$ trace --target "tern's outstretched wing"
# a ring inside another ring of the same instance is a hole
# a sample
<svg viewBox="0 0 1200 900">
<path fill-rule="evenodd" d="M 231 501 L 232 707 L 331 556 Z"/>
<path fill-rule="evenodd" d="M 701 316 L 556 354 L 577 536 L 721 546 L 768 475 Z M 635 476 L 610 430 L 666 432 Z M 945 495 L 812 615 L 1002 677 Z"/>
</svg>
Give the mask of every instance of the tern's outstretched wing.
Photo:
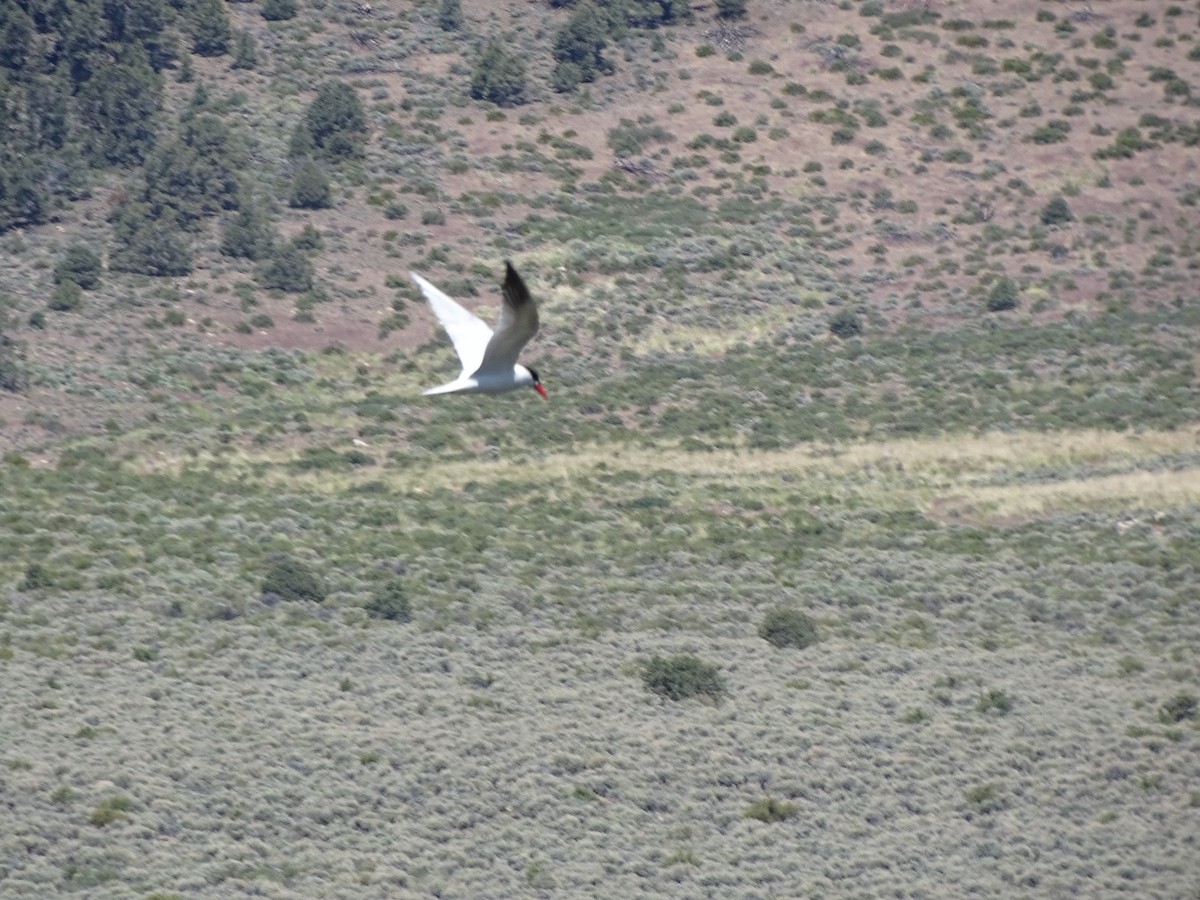
<svg viewBox="0 0 1200 900">
<path fill-rule="evenodd" d="M 510 263 L 506 261 L 506 277 L 502 286 L 503 302 L 500 317 L 496 328 L 487 345 L 478 371 L 508 371 L 515 365 L 520 352 L 526 344 L 538 332 L 539 320 L 536 304 L 523 280 Z"/>
<path fill-rule="evenodd" d="M 449 336 L 462 364 L 464 375 L 472 374 L 482 365 L 486 351 L 493 336 L 492 330 L 487 324 L 418 274 L 410 273 Z"/>
</svg>

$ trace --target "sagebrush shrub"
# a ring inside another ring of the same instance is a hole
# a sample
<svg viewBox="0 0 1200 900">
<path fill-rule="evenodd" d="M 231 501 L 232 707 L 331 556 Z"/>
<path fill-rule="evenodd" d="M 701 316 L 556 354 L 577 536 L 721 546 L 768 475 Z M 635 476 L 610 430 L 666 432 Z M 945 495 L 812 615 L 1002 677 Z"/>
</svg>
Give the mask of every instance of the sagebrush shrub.
<svg viewBox="0 0 1200 900">
<path fill-rule="evenodd" d="M 862 333 L 863 327 L 861 320 L 858 315 L 849 310 L 842 310 L 832 316 L 829 322 L 829 329 L 835 336 L 844 339 L 856 336 Z"/>
<path fill-rule="evenodd" d="M 368 602 L 365 607 L 370 617 L 403 622 L 411 621 L 411 605 L 403 584 L 398 580 L 393 579 L 379 589 Z"/>
<path fill-rule="evenodd" d="M 273 561 L 262 583 L 261 590 L 264 595 L 273 594 L 286 601 L 296 601 L 309 600 L 319 602 L 323 600 L 327 594 L 327 589 L 320 579 L 302 562 L 290 556 L 282 555 Z"/>
<path fill-rule="evenodd" d="M 781 607 L 770 612 L 764 617 L 758 632 L 760 637 L 777 647 L 793 647 L 803 649 L 819 641 L 815 620 L 804 613 L 792 608 Z"/>
<path fill-rule="evenodd" d="M 1075 218 L 1066 201 L 1063 197 L 1055 197 L 1043 208 L 1040 214 L 1040 219 L 1043 225 L 1056 225 L 1072 221 Z"/>
<path fill-rule="evenodd" d="M 1159 720 L 1165 724 L 1176 724 L 1185 719 L 1195 718 L 1198 708 L 1197 697 L 1187 694 L 1180 694 L 1163 704 L 1159 712 Z"/>
<path fill-rule="evenodd" d="M 677 655 L 669 658 L 655 657 L 644 664 L 642 676 L 645 686 L 652 691 L 671 700 L 680 700 L 699 695 L 705 695 L 715 698 L 721 697 L 725 691 L 725 685 L 716 667 L 706 663 L 692 655 Z"/>
<path fill-rule="evenodd" d="M 987 295 L 986 304 L 988 311 L 996 312 L 1014 309 L 1018 304 L 1018 287 L 1012 278 L 1002 277 L 993 284 Z"/>
<path fill-rule="evenodd" d="M 797 808 L 795 804 L 768 797 L 752 804 L 745 812 L 745 817 L 768 823 L 773 823 L 785 820 L 797 814 Z"/>
<path fill-rule="evenodd" d="M 54 270 L 54 280 L 57 285 L 69 281 L 73 282 L 85 291 L 96 288 L 100 282 L 102 267 L 102 262 L 99 256 L 87 246 L 80 244 L 74 244 L 67 248 Z"/>
</svg>

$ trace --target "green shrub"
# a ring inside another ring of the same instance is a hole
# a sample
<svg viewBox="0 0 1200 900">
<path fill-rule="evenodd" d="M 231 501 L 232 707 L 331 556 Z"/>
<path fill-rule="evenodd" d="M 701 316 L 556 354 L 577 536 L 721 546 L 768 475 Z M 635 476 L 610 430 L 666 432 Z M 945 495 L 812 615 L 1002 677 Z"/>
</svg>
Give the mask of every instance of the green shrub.
<svg viewBox="0 0 1200 900">
<path fill-rule="evenodd" d="M 279 21 L 288 20 L 295 17 L 298 10 L 296 0 L 263 0 L 260 10 L 261 16 L 268 21 Z"/>
<path fill-rule="evenodd" d="M 809 615 L 792 608 L 782 607 L 769 612 L 764 618 L 758 629 L 759 636 L 778 648 L 790 647 L 804 649 L 818 642 L 819 638 L 815 621 Z"/>
<path fill-rule="evenodd" d="M 290 150 L 293 158 L 317 156 L 336 161 L 361 156 L 368 134 L 368 125 L 365 109 L 356 91 L 349 83 L 341 81 L 327 81 L 319 86 L 317 93 L 294 132 Z"/>
<path fill-rule="evenodd" d="M 262 259 L 271 253 L 275 245 L 276 237 L 275 231 L 270 219 L 265 210 L 255 202 L 247 200 L 243 202 L 237 213 L 225 222 L 222 229 L 219 248 L 221 253 L 226 256 L 256 260 Z"/>
<path fill-rule="evenodd" d="M 1000 689 L 990 689 L 980 698 L 976 705 L 976 710 L 982 713 L 994 712 L 999 715 L 1005 715 L 1012 711 L 1014 704 L 1013 698 L 1006 692 Z"/>
<path fill-rule="evenodd" d="M 312 160 L 304 160 L 297 168 L 293 176 L 288 198 L 288 205 L 293 208 L 314 210 L 328 208 L 333 205 L 332 189 L 328 178 L 320 166 Z"/>
<path fill-rule="evenodd" d="M 1196 696 L 1188 694 L 1180 694 L 1163 704 L 1159 712 L 1159 719 L 1164 724 L 1175 724 L 1187 719 L 1191 719 L 1196 717 L 1198 705 Z"/>
<path fill-rule="evenodd" d="M 1119 132 L 1113 144 L 1097 151 L 1093 154 L 1096 159 L 1112 159 L 1131 158 L 1137 151 L 1154 147 L 1153 143 L 1145 140 L 1137 127 L 1127 127 Z"/>
<path fill-rule="evenodd" d="M 1040 220 L 1043 225 L 1051 226 L 1073 221 L 1075 218 L 1066 201 L 1063 197 L 1055 197 L 1043 208 L 1040 214 Z"/>
<path fill-rule="evenodd" d="M 73 244 L 67 248 L 54 270 L 54 280 L 57 285 L 65 281 L 72 281 L 84 290 L 91 290 L 99 286 L 102 269 L 101 258 L 87 246 L 80 244 Z"/>
<path fill-rule="evenodd" d="M 191 249 L 178 223 L 168 211 L 156 218 L 147 204 L 136 202 L 123 205 L 112 217 L 113 241 L 109 267 L 115 271 L 142 274 L 158 277 L 187 275 L 192 271 L 193 263 Z"/>
<path fill-rule="evenodd" d="M 1018 286 L 1014 280 L 1006 276 L 999 279 L 994 283 L 987 294 L 986 307 L 988 311 L 995 312 L 1010 310 L 1017 307 L 1019 294 Z"/>
<path fill-rule="evenodd" d="M 95 808 L 89 817 L 89 823 L 97 827 L 103 827 L 123 817 L 126 812 L 132 808 L 133 802 L 129 797 L 122 795 L 116 795 L 105 800 Z"/>
<path fill-rule="evenodd" d="M 1038 144 L 1048 144 L 1066 141 L 1071 127 L 1069 122 L 1062 120 L 1053 120 L 1035 129 L 1029 136 L 1029 140 Z"/>
<path fill-rule="evenodd" d="M 24 344 L 16 341 L 7 335 L 0 332 L 0 389 L 14 393 L 22 391 L 28 386 L 28 376 L 25 365 L 24 350 Z M 40 314 L 40 310 L 30 316 L 31 326 L 35 316 Z"/>
<path fill-rule="evenodd" d="M 832 316 L 829 322 L 829 331 L 842 340 L 862 334 L 863 326 L 860 317 L 852 311 L 843 309 Z"/>
<path fill-rule="evenodd" d="M 371 617 L 408 623 L 411 619 L 411 605 L 403 584 L 399 579 L 393 579 L 380 588 L 367 603 L 365 608 Z"/>
<path fill-rule="evenodd" d="M 740 19 L 745 17 L 747 12 L 747 4 L 746 0 L 716 0 L 717 13 L 720 18 L 729 19 Z"/>
<path fill-rule="evenodd" d="M 258 273 L 257 280 L 262 287 L 269 290 L 279 290 L 290 293 L 300 293 L 308 290 L 313 286 L 314 268 L 306 252 L 292 242 L 288 242 L 277 249 L 261 266 Z"/>
<path fill-rule="evenodd" d="M 257 44 L 253 35 L 247 31 L 240 31 L 235 35 L 234 58 L 231 65 L 231 69 L 253 70 L 258 64 Z"/>
<path fill-rule="evenodd" d="M 783 821 L 796 815 L 798 811 L 795 804 L 768 797 L 751 804 L 744 814 L 744 817 L 758 820 L 767 823 L 773 823 Z"/>
<path fill-rule="evenodd" d="M 493 103 L 499 106 L 511 107 L 525 103 L 527 87 L 525 64 L 519 55 L 508 52 L 499 40 L 491 40 L 480 55 L 470 81 L 470 94 L 475 99 Z"/>
<path fill-rule="evenodd" d="M 66 279 L 59 284 L 47 302 L 50 309 L 61 312 L 77 310 L 82 305 L 83 295 L 81 287 L 74 280 Z"/>
<path fill-rule="evenodd" d="M 261 590 L 263 595 L 274 595 L 285 601 L 300 601 L 307 600 L 320 602 L 327 596 L 327 589 L 318 577 L 302 562 L 288 555 L 281 555 L 272 562 L 262 583 Z"/>
<path fill-rule="evenodd" d="M 17 586 L 17 590 L 24 592 L 50 588 L 54 586 L 54 579 L 48 570 L 41 563 L 33 562 L 27 566 L 23 577 Z"/>
<path fill-rule="evenodd" d="M 680 700 L 700 695 L 719 699 L 725 692 L 725 685 L 716 667 L 706 663 L 692 655 L 677 655 L 669 658 L 655 657 L 644 664 L 642 678 L 646 687 L 653 692 L 672 700 Z"/>
</svg>

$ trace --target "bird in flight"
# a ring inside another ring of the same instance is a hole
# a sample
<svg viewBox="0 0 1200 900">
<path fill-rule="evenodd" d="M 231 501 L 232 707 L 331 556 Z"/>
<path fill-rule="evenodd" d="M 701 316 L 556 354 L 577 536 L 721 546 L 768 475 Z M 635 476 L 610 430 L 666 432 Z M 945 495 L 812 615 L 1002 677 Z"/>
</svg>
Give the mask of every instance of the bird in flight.
<svg viewBox="0 0 1200 900">
<path fill-rule="evenodd" d="M 549 398 L 536 371 L 518 363 L 517 359 L 525 344 L 538 332 L 539 320 L 536 305 L 526 285 L 511 263 L 506 261 L 505 279 L 502 285 L 503 300 L 499 319 L 494 332 L 487 324 L 418 274 L 410 273 L 449 336 L 462 364 L 462 372 L 455 381 L 423 391 L 425 395 L 449 393 L 500 393 L 531 386 L 544 398 Z"/>
</svg>

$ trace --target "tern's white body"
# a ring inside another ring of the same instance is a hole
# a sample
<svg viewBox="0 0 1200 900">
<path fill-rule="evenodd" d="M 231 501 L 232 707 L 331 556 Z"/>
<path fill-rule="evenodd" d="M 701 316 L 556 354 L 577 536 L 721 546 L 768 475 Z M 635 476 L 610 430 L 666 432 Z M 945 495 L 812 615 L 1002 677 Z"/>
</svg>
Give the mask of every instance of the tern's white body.
<svg viewBox="0 0 1200 900">
<path fill-rule="evenodd" d="M 495 332 L 484 322 L 418 274 L 410 273 L 450 337 L 462 365 L 462 373 L 454 381 L 423 391 L 426 395 L 450 393 L 502 393 L 522 387 L 533 387 L 545 398 L 546 393 L 534 371 L 516 362 L 519 353 L 539 328 L 537 308 L 524 283 L 510 263 L 506 263 L 506 277 L 502 287 L 503 301 L 500 317 Z"/>
</svg>

